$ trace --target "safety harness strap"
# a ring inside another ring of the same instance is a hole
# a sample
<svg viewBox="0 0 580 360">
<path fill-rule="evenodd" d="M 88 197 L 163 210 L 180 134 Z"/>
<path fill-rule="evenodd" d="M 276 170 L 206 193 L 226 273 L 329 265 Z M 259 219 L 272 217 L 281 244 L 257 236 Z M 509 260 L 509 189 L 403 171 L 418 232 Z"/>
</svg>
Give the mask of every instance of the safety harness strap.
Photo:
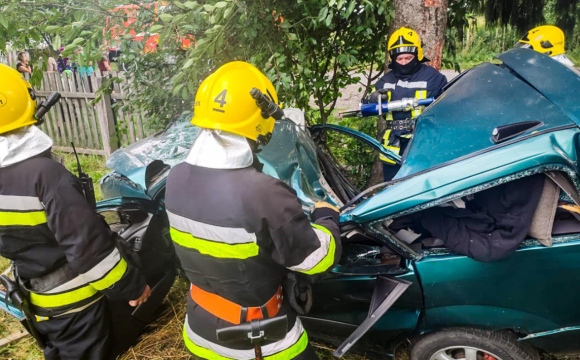
<svg viewBox="0 0 580 360">
<path fill-rule="evenodd" d="M 237 325 L 243 322 L 247 322 L 258 319 L 271 318 L 276 316 L 282 305 L 283 298 L 282 287 L 280 286 L 277 292 L 264 305 L 257 307 L 244 307 L 220 296 L 216 294 L 211 293 L 191 284 L 191 288 L 190 293 L 192 300 L 205 310 L 218 318 Z"/>
</svg>

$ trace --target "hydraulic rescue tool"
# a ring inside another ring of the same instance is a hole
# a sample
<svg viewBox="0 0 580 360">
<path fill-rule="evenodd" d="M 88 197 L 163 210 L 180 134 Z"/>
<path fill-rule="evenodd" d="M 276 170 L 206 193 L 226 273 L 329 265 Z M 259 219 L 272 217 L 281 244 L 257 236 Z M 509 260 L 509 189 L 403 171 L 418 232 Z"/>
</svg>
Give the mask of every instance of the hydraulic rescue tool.
<svg viewBox="0 0 580 360">
<path fill-rule="evenodd" d="M 258 106 L 261 110 L 262 116 L 266 119 L 273 117 L 276 121 L 280 120 L 285 117 L 283 110 L 273 101 L 269 97 L 264 94 L 257 88 L 252 88 L 250 94 L 255 101 Z M 257 139 L 257 143 L 261 145 L 266 145 L 270 140 L 273 134 L 269 133 L 266 135 L 259 135 Z"/>
<path fill-rule="evenodd" d="M 48 98 L 38 105 L 36 111 L 34 115 L 34 118 L 39 121 L 40 126 L 43 122 L 42 118 L 61 98 L 61 94 L 57 92 L 53 92 L 47 97 Z"/>
<path fill-rule="evenodd" d="M 266 118 L 272 117 L 276 120 L 280 120 L 284 117 L 284 113 L 282 109 L 273 101 L 264 94 L 257 88 L 254 88 L 250 91 L 250 95 L 255 99 L 258 106 L 262 111 L 262 115 Z"/>
<path fill-rule="evenodd" d="M 381 102 L 381 95 L 378 98 L 378 103 L 361 104 L 360 109 L 347 111 L 339 114 L 339 118 L 358 117 L 380 116 L 382 114 L 394 111 L 409 111 L 421 106 L 425 106 L 430 105 L 434 100 L 433 96 L 425 99 L 406 98 L 389 102 Z"/>
<path fill-rule="evenodd" d="M 78 176 L 81 183 L 82 188 L 85 198 L 92 208 L 95 209 L 96 207 L 96 199 L 94 189 L 93 181 L 91 177 L 87 174 L 83 172 L 80 163 L 77 152 L 75 146 L 73 142 L 71 142 L 71 145 L 77 160 Z"/>
</svg>

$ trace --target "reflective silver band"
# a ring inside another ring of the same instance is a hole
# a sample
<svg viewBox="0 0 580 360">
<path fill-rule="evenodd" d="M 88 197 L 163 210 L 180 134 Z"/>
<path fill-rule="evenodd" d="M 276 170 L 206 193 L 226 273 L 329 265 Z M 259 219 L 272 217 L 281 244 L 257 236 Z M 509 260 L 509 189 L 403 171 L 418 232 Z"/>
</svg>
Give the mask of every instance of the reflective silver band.
<svg viewBox="0 0 580 360">
<path fill-rule="evenodd" d="M 303 272 L 311 270 L 314 267 L 323 259 L 327 256 L 330 247 L 330 243 L 332 240 L 331 235 L 330 235 L 319 229 L 313 228 L 320 242 L 320 246 L 314 251 L 301 263 L 297 265 L 287 268 L 293 271 Z"/>
<path fill-rule="evenodd" d="M 108 273 L 121 259 L 121 255 L 116 247 L 109 255 L 98 264 L 96 265 L 87 272 L 78 276 L 62 285 L 45 292 L 42 294 L 51 294 L 64 292 L 83 286 L 100 279 Z"/>
<path fill-rule="evenodd" d="M 397 85 L 398 86 L 406 88 L 411 88 L 426 89 L 427 87 L 427 81 L 421 81 L 411 82 L 398 80 Z"/>
<path fill-rule="evenodd" d="M 9 211 L 11 210 L 16 211 L 43 211 L 44 207 L 38 197 L 26 196 L 0 195 L 0 210 L 4 210 Z"/>
<path fill-rule="evenodd" d="M 247 232 L 244 228 L 236 228 L 224 227 L 202 223 L 167 211 L 167 213 L 171 227 L 180 231 L 183 232 L 189 233 L 195 237 L 201 239 L 229 244 L 234 244 L 257 243 L 256 234 Z"/>
</svg>

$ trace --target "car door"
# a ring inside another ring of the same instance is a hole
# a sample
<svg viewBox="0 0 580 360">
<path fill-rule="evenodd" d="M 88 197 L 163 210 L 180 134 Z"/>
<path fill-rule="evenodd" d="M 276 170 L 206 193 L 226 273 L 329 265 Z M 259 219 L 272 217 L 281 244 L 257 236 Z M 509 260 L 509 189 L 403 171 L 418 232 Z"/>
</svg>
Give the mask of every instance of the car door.
<svg viewBox="0 0 580 360">
<path fill-rule="evenodd" d="M 385 252 L 384 243 L 378 242 L 361 226 L 354 226 L 342 223 L 343 254 L 340 264 L 313 285 L 313 307 L 308 315 L 301 318 L 311 337 L 339 346 L 338 355 L 350 350 L 351 346 L 384 355 L 386 351 L 392 351 L 398 340 L 416 328 L 422 308 L 422 291 L 417 277 L 410 261 L 403 256 L 394 255 L 396 263 L 385 264 L 385 260 L 379 260 L 381 252 Z M 358 141 L 372 152 L 377 151 L 400 162 L 400 156 L 386 149 L 373 137 L 352 129 L 337 125 L 329 124 L 309 127 L 313 139 L 318 139 L 322 132 L 337 133 Z M 394 287 L 397 283 L 403 284 L 398 293 Z M 336 184 L 329 179 L 331 185 Z M 341 192 L 333 188 L 337 194 Z M 334 161 L 341 156 L 335 156 Z M 380 309 L 382 303 L 384 308 Z"/>
</svg>

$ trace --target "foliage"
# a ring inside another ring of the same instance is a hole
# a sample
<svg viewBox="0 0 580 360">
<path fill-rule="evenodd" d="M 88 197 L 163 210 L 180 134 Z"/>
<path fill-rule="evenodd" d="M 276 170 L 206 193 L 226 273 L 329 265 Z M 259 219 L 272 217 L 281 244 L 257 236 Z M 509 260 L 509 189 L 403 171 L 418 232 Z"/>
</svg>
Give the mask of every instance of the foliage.
<svg viewBox="0 0 580 360">
<path fill-rule="evenodd" d="M 334 132 L 327 131 L 327 142 L 330 152 L 341 169 L 343 174 L 347 177 L 356 188 L 361 189 L 368 187 L 368 182 L 371 176 L 372 167 L 374 162 L 378 157 L 378 153 L 368 145 L 361 142 L 350 136 Z M 378 131 L 377 126 L 378 117 L 362 118 L 345 118 L 341 119 L 331 116 L 329 122 L 360 131 L 372 137 L 376 137 Z"/>
<path fill-rule="evenodd" d="M 447 37 L 452 38 L 455 48 L 453 49 L 447 48 L 448 54 L 454 58 L 460 65 L 462 69 L 470 68 L 485 61 L 493 61 L 495 56 L 513 47 L 522 34 L 516 29 L 510 26 L 504 27 L 487 27 L 483 25 L 478 25 L 478 20 L 484 21 L 481 17 L 473 17 L 473 19 L 463 33 L 463 37 L 459 38 L 459 31 L 455 29 L 447 29 Z M 448 69 L 452 66 L 444 66 Z"/>
<path fill-rule="evenodd" d="M 217 67 L 229 61 L 238 60 L 249 61 L 265 72 L 274 82 L 282 102 L 309 110 L 308 102 L 313 97 L 323 123 L 333 110 L 342 88 L 359 81 L 359 77 L 352 77 L 349 72 L 382 67 L 384 55 L 384 41 L 393 12 L 390 0 L 315 0 L 290 2 L 279 0 L 218 0 L 189 1 L 171 1 L 159 12 L 143 6 L 125 32 L 134 31 L 147 37 L 160 35 L 156 53 L 144 53 L 143 45 L 128 35 L 120 36 L 120 45 L 123 55 L 121 59 L 137 82 L 129 90 L 135 105 L 147 111 L 157 122 L 166 123 L 175 114 L 191 107 L 192 99 L 201 80 Z M 5 35 L 16 38 L 14 48 L 32 47 L 35 43 L 27 40 L 29 36 L 47 35 L 47 42 L 55 50 L 61 45 L 66 45 L 64 55 L 70 55 L 78 45 L 83 46 L 85 55 L 78 55 L 80 64 L 90 60 L 99 60 L 102 55 L 102 39 L 105 35 L 111 44 L 111 32 L 103 32 L 108 15 L 111 26 L 129 19 L 124 13 L 108 11 L 114 7 L 113 1 L 96 3 L 79 0 L 68 0 L 59 5 L 49 0 L 39 0 L 29 6 L 24 6 L 27 13 L 33 14 L 32 18 L 23 15 L 9 20 L 5 25 L 6 16 L 0 23 L 0 29 L 23 29 Z M 195 39 L 197 46 L 185 50 L 179 45 L 184 38 Z M 45 23 L 32 19 L 41 19 L 45 14 L 63 13 L 61 17 L 49 17 Z M 5 0 L 4 7 L 13 7 L 19 0 Z M 38 29 L 27 33 L 35 25 Z"/>
<path fill-rule="evenodd" d="M 173 93 L 180 93 L 186 101 L 207 72 L 229 61 L 236 60 L 249 61 L 261 69 L 273 80 L 282 101 L 307 110 L 312 95 L 320 113 L 320 118 L 323 123 L 335 107 L 337 97 L 341 96 L 340 89 L 359 80 L 348 73 L 364 69 L 377 63 L 375 59 L 383 53 L 383 40 L 387 32 L 389 21 L 392 17 L 388 1 L 348 0 L 316 0 L 290 2 L 278 0 L 251 1 L 242 0 L 210 1 L 201 4 L 195 1 L 179 2 L 163 17 L 164 34 L 183 35 L 174 28 L 197 33 L 197 47 L 189 50 L 183 62 L 177 62 L 176 66 L 182 70 L 173 79 Z"/>
</svg>

